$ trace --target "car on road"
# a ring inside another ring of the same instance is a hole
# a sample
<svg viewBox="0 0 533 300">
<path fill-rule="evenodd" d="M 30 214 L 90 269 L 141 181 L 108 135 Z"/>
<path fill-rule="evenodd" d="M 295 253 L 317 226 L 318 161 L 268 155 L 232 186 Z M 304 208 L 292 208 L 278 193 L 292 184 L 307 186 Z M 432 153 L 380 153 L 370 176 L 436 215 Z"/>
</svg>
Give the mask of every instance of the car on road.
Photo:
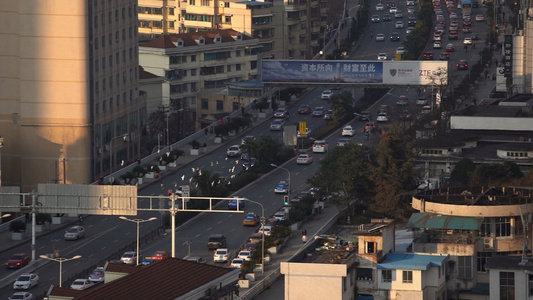
<svg viewBox="0 0 533 300">
<path fill-rule="evenodd" d="M 439 55 L 439 60 L 449 60 L 450 58 L 450 54 L 446 52 L 441 52 Z"/>
<path fill-rule="evenodd" d="M 392 111 L 390 106 L 385 104 L 384 105 L 380 105 L 379 108 L 379 112 L 385 112 L 390 114 Z"/>
<path fill-rule="evenodd" d="M 389 121 L 389 117 L 387 113 L 385 112 L 380 112 L 377 117 L 376 120 L 376 121 L 381 122 L 387 122 Z"/>
<path fill-rule="evenodd" d="M 407 9 L 407 13 L 410 15 L 414 15 L 415 13 L 415 7 L 411 6 L 410 5 Z"/>
<path fill-rule="evenodd" d="M 457 31 L 450 31 L 448 35 L 448 39 L 451 40 L 456 40 L 458 39 L 458 35 Z"/>
<path fill-rule="evenodd" d="M 371 20 L 371 22 L 375 23 L 379 23 L 380 21 L 381 20 L 379 15 L 372 15 Z"/>
<path fill-rule="evenodd" d="M 400 46 L 398 48 L 397 46 L 396 53 L 397 54 L 405 54 L 406 51 L 405 48 L 406 47 Z"/>
<path fill-rule="evenodd" d="M 309 128 L 305 128 L 305 133 L 301 134 L 299 130 L 298 132 L 297 135 L 297 138 L 308 138 L 311 133 L 312 130 Z"/>
<path fill-rule="evenodd" d="M 415 0 L 407 0 L 406 3 L 407 6 L 414 6 L 415 4 Z"/>
<path fill-rule="evenodd" d="M 328 90 L 324 90 L 321 95 L 321 99 L 324 100 L 328 100 L 332 98 L 333 94 L 332 90 L 326 89 Z"/>
<path fill-rule="evenodd" d="M 372 120 L 372 116 L 370 112 L 365 110 L 366 111 L 362 111 L 359 115 L 358 113 L 359 119 L 361 121 L 370 121 Z"/>
<path fill-rule="evenodd" d="M 425 115 L 430 114 L 432 110 L 431 107 L 432 106 L 427 105 L 425 107 L 424 105 L 422 109 L 421 112 L 424 116 Z"/>
<path fill-rule="evenodd" d="M 375 8 L 376 8 L 376 11 L 383 11 L 384 9 L 384 5 L 380 3 L 378 3 Z"/>
<path fill-rule="evenodd" d="M 396 13 L 398 8 L 396 6 L 392 6 L 390 7 L 389 8 L 389 13 L 394 14 Z"/>
<path fill-rule="evenodd" d="M 298 164 L 311 164 L 313 161 L 313 157 L 311 155 L 307 154 L 301 154 L 297 157 L 296 162 Z"/>
<path fill-rule="evenodd" d="M 349 125 L 345 126 L 342 130 L 342 131 L 341 135 L 344 136 L 353 136 L 355 135 L 355 131 L 353 127 Z"/>
<path fill-rule="evenodd" d="M 270 130 L 273 131 L 279 131 L 283 129 L 283 127 L 284 123 L 282 119 L 275 119 L 270 125 Z"/>
<path fill-rule="evenodd" d="M 467 33 L 471 33 L 471 28 L 469 27 L 463 27 L 462 29 L 462 33 L 466 34 Z"/>
<path fill-rule="evenodd" d="M 298 114 L 310 114 L 311 112 L 311 107 L 307 104 L 302 104 L 298 109 L 298 111 L 297 109 Z"/>
<path fill-rule="evenodd" d="M 237 157 L 242 154 L 242 151 L 239 145 L 232 145 L 227 149 L 226 156 L 229 157 Z"/>
<path fill-rule="evenodd" d="M 242 165 L 243 170 L 249 170 L 251 168 L 255 166 L 256 159 L 252 157 L 245 160 L 243 160 Z"/>
<path fill-rule="evenodd" d="M 415 17 L 409 17 L 408 20 L 408 26 L 413 26 L 413 27 L 415 26 L 417 22 L 417 18 Z"/>
<path fill-rule="evenodd" d="M 152 255 L 152 260 L 157 261 L 163 260 L 169 258 L 170 256 L 168 252 L 166 251 L 155 251 Z"/>
<path fill-rule="evenodd" d="M 244 145 L 250 142 L 252 142 L 256 140 L 256 138 L 252 135 L 248 135 L 244 137 L 241 140 L 241 145 Z"/>
<path fill-rule="evenodd" d="M 191 257 L 187 256 L 183 258 L 185 259 L 184 260 L 190 261 L 198 263 L 202 263 L 203 264 L 207 263 L 207 262 L 204 258 L 196 256 Z"/>
<path fill-rule="evenodd" d="M 439 41 L 434 41 L 433 44 L 433 49 L 441 49 L 442 47 L 441 42 Z"/>
<path fill-rule="evenodd" d="M 465 18 L 463 20 L 463 26 L 466 27 L 472 26 L 472 19 L 469 17 Z"/>
<path fill-rule="evenodd" d="M 284 118 L 288 116 L 287 113 L 288 112 L 286 108 L 278 108 L 274 113 L 274 117 L 277 118 Z"/>
<path fill-rule="evenodd" d="M 207 246 L 208 250 L 211 250 L 221 248 L 225 248 L 227 243 L 227 241 L 226 237 L 222 234 L 211 234 L 208 240 Z"/>
<path fill-rule="evenodd" d="M 243 259 L 245 261 L 250 261 L 252 258 L 252 253 L 250 251 L 244 250 L 242 250 L 238 253 L 237 258 Z"/>
<path fill-rule="evenodd" d="M 215 263 L 219 263 L 221 262 L 226 263 L 229 259 L 229 250 L 226 248 L 219 248 L 214 252 L 213 259 Z"/>
<path fill-rule="evenodd" d="M 466 45 L 471 45 L 472 43 L 472 38 L 470 37 L 465 37 L 463 41 L 463 44 Z"/>
<path fill-rule="evenodd" d="M 416 105 L 419 106 L 424 106 L 428 104 L 428 100 L 426 99 L 427 98 L 419 97 L 416 102 Z"/>
<path fill-rule="evenodd" d="M 455 48 L 453 44 L 451 43 L 450 43 L 446 45 L 445 50 L 447 52 L 454 52 L 455 50 Z"/>
<path fill-rule="evenodd" d="M 38 285 L 39 283 L 39 278 L 38 274 L 32 273 L 27 273 L 20 275 L 13 285 L 13 289 L 18 290 L 22 289 L 26 290 Z"/>
<path fill-rule="evenodd" d="M 466 60 L 458 60 L 460 61 L 456 64 L 457 70 L 467 70 L 468 68 L 468 64 Z"/>
<path fill-rule="evenodd" d="M 255 226 L 259 224 L 259 218 L 255 213 L 249 212 L 245 217 L 242 222 L 242 225 L 245 226 Z"/>
<path fill-rule="evenodd" d="M 403 29 L 404 25 L 403 21 L 396 21 L 395 25 L 395 29 Z"/>
<path fill-rule="evenodd" d="M 245 206 L 245 201 L 242 200 L 232 199 L 228 201 L 228 210 L 242 210 Z M 239 198 L 241 197 L 236 195 L 232 197 Z"/>
<path fill-rule="evenodd" d="M 16 253 L 18 254 L 13 254 L 7 261 L 5 264 L 7 270 L 8 269 L 19 269 L 24 266 L 28 265 L 31 259 L 27 253 Z"/>
<path fill-rule="evenodd" d="M 338 140 L 336 144 L 338 146 L 343 146 L 347 144 L 351 143 L 351 140 L 346 138 L 342 138 Z"/>
<path fill-rule="evenodd" d="M 89 280 L 96 283 L 104 282 L 105 280 L 105 275 L 104 268 L 102 267 L 98 267 L 92 271 L 88 277 L 88 281 Z"/>
<path fill-rule="evenodd" d="M 135 264 L 136 262 L 136 252 L 134 251 L 127 251 L 121 256 L 120 261 L 125 264 Z"/>
<path fill-rule="evenodd" d="M 393 32 L 390 37 L 390 40 L 393 41 L 400 41 L 400 37 L 398 33 L 397 32 Z"/>
<path fill-rule="evenodd" d="M 328 150 L 328 144 L 326 140 L 315 140 L 312 147 L 312 152 L 315 153 L 326 153 Z"/>
<path fill-rule="evenodd" d="M 478 22 L 483 22 L 485 19 L 483 15 L 482 14 L 478 14 L 477 16 L 476 14 L 475 21 Z"/>
<path fill-rule="evenodd" d="M 236 268 L 240 268 L 239 269 L 243 267 L 244 261 L 243 259 L 239 258 L 235 258 L 231 261 L 230 266 L 231 267 Z"/>
<path fill-rule="evenodd" d="M 257 232 L 257 233 L 264 234 L 266 236 L 271 236 L 272 232 L 272 227 L 270 226 L 261 226 Z"/>
<path fill-rule="evenodd" d="M 398 9 L 395 13 L 394 16 L 396 19 L 400 19 L 403 18 L 403 13 L 402 11 Z"/>
<path fill-rule="evenodd" d="M 475 33 L 471 33 L 471 39 L 474 40 L 479 40 L 479 34 Z"/>
<path fill-rule="evenodd" d="M 17 292 L 13 294 L 7 299 L 10 300 L 34 300 L 33 296 L 31 293 L 27 292 Z"/>
<path fill-rule="evenodd" d="M 423 59 L 426 60 L 433 60 L 433 53 L 431 52 L 424 52 L 423 55 Z"/>
<path fill-rule="evenodd" d="M 363 130 L 363 132 L 368 132 L 366 131 L 373 132 L 377 129 L 376 128 L 375 123 L 373 122 L 367 122 L 364 127 Z"/>
<path fill-rule="evenodd" d="M 71 284 L 70 288 L 76 290 L 85 290 L 90 288 L 94 286 L 95 284 L 95 283 L 90 281 L 87 279 L 77 279 Z"/>
<path fill-rule="evenodd" d="M 414 28 L 413 26 L 408 26 L 408 28 L 406 30 L 406 34 L 409 34 L 413 32 Z"/>
<path fill-rule="evenodd" d="M 376 35 L 375 40 L 378 41 L 384 41 L 385 39 L 384 34 L 380 33 Z"/>
<path fill-rule="evenodd" d="M 387 14 L 384 14 L 382 18 L 383 21 L 386 22 L 390 22 L 392 18 L 391 15 Z"/>
<path fill-rule="evenodd" d="M 437 33 L 434 33 L 433 37 L 433 41 L 440 41 L 442 40 L 442 36 L 441 34 L 436 32 Z"/>
<path fill-rule="evenodd" d="M 319 107 L 315 107 L 312 113 L 313 117 L 322 117 L 324 116 L 325 108 L 322 106 L 317 106 Z"/>
<path fill-rule="evenodd" d="M 396 105 L 401 106 L 407 106 L 408 104 L 408 97 L 405 95 L 400 95 L 398 99 L 397 100 Z"/>
<path fill-rule="evenodd" d="M 77 240 L 84 237 L 85 235 L 85 230 L 83 226 L 74 226 L 70 228 L 65 232 L 64 237 L 65 240 Z"/>
<path fill-rule="evenodd" d="M 289 185 L 288 183 L 284 181 L 280 181 L 276 186 L 274 190 L 275 193 L 278 194 L 288 194 L 289 190 Z"/>
<path fill-rule="evenodd" d="M 387 54 L 385 53 L 379 53 L 377 57 L 378 60 L 387 60 Z"/>
<path fill-rule="evenodd" d="M 287 216 L 287 212 L 288 208 L 283 208 L 277 211 L 277 212 L 273 214 L 273 218 L 274 218 L 278 221 L 282 221 L 286 220 Z"/>
</svg>

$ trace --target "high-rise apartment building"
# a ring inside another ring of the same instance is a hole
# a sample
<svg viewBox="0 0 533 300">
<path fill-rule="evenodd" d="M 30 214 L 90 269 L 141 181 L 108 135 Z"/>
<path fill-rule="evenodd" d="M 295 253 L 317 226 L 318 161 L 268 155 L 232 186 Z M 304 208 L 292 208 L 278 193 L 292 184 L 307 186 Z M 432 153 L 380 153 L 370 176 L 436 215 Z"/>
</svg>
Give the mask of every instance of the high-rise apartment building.
<svg viewBox="0 0 533 300">
<path fill-rule="evenodd" d="M 161 34 L 193 32 L 215 29 L 232 29 L 257 39 L 262 46 L 262 59 L 311 59 L 322 49 L 326 32 L 327 18 L 327 0 L 296 0 L 250 1 L 246 2 L 238 1 L 206 0 L 187 0 L 183 1 L 173 0 L 160 1 L 154 0 L 139 0 L 139 35 L 148 39 Z"/>
<path fill-rule="evenodd" d="M 39 183 L 53 182 L 64 183 L 89 183 L 104 175 L 108 174 L 120 164 L 132 161 L 140 155 L 140 131 L 145 121 L 145 95 L 138 90 L 137 1 L 86 0 L 82 1 L 52 0 L 47 1 L 7 0 L 0 7 L 0 19 L 2 23 L 0 57 L 0 134 L 5 138 L 2 150 L 2 185 L 20 186 L 25 190 L 33 189 Z"/>
</svg>

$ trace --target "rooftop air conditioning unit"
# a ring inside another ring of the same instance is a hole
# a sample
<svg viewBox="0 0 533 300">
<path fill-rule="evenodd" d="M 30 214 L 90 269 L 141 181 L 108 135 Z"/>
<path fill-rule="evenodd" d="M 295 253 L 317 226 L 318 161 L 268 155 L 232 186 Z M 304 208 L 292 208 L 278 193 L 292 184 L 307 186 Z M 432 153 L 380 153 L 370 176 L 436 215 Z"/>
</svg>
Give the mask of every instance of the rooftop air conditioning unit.
<svg viewBox="0 0 533 300">
<path fill-rule="evenodd" d="M 484 245 L 484 249 L 487 250 L 492 250 L 493 248 L 493 238 L 488 237 L 487 239 L 487 237 L 483 239 Z"/>
</svg>

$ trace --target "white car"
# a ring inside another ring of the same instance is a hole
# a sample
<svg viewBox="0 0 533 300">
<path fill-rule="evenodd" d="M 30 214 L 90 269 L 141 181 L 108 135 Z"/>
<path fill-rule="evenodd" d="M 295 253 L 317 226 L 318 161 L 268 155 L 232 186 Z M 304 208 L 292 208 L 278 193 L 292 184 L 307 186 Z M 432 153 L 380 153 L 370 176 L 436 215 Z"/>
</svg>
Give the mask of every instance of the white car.
<svg viewBox="0 0 533 300">
<path fill-rule="evenodd" d="M 327 100 L 331 99 L 331 98 L 333 94 L 332 90 L 324 90 L 321 95 L 321 99 L 323 100 Z"/>
<path fill-rule="evenodd" d="M 377 117 L 376 121 L 381 122 L 385 122 L 389 121 L 389 119 L 388 114 L 384 112 L 380 112 L 377 116 Z"/>
<path fill-rule="evenodd" d="M 230 264 L 230 267 L 237 268 L 242 268 L 244 263 L 244 260 L 240 258 L 235 258 L 235 260 L 234 258 Z"/>
<path fill-rule="evenodd" d="M 226 152 L 227 157 L 236 157 L 240 155 L 241 155 L 242 151 L 239 145 L 231 145 L 227 150 L 227 154 Z"/>
<path fill-rule="evenodd" d="M 66 231 L 64 235 L 65 240 L 77 240 L 84 237 L 85 235 L 85 231 L 83 226 L 73 226 Z"/>
<path fill-rule="evenodd" d="M 313 144 L 313 147 L 312 152 L 315 153 L 326 153 L 328 150 L 328 145 L 327 141 L 323 140 L 315 140 Z"/>
<path fill-rule="evenodd" d="M 252 259 L 252 255 L 251 251 L 246 250 L 241 250 L 237 256 L 237 258 L 243 259 L 245 261 L 250 261 Z"/>
<path fill-rule="evenodd" d="M 380 3 L 376 5 L 376 11 L 383 11 L 384 9 L 384 5 Z"/>
<path fill-rule="evenodd" d="M 271 236 L 272 227 L 270 226 L 264 226 L 260 227 L 260 228 L 257 233 L 261 233 L 265 235 L 266 236 Z"/>
<path fill-rule="evenodd" d="M 311 155 L 307 154 L 301 154 L 297 157 L 297 161 L 296 159 L 297 164 L 311 164 L 313 161 L 313 157 Z"/>
<path fill-rule="evenodd" d="M 398 29 L 403 29 L 404 25 L 403 21 L 397 21 L 395 24 L 395 28 Z"/>
<path fill-rule="evenodd" d="M 406 5 L 409 6 L 414 6 L 415 5 L 415 1 L 413 0 L 406 0 Z"/>
<path fill-rule="evenodd" d="M 348 126 L 350 125 L 346 126 L 342 129 L 342 134 L 340 135 L 345 136 L 353 136 L 355 135 L 355 131 L 352 126 Z"/>
<path fill-rule="evenodd" d="M 433 44 L 433 49 L 441 49 L 442 47 L 441 42 L 439 41 L 434 41 Z"/>
<path fill-rule="evenodd" d="M 7 299 L 10 300 L 32 300 L 34 299 L 32 294 L 27 292 L 16 292 Z"/>
<path fill-rule="evenodd" d="M 227 262 L 229 259 L 229 250 L 226 248 L 220 248 L 216 250 L 213 257 L 215 263 L 218 262 Z"/>
<path fill-rule="evenodd" d="M 424 106 L 428 104 L 428 100 L 425 98 L 418 98 L 416 102 L 416 105 L 419 106 Z"/>
<path fill-rule="evenodd" d="M 271 123 L 270 128 L 270 130 L 273 131 L 279 131 L 283 129 L 283 120 L 281 119 L 276 119 Z"/>
<path fill-rule="evenodd" d="M 287 117 L 287 109 L 283 108 L 278 108 L 274 113 L 274 117 L 277 118 L 282 118 Z"/>
<path fill-rule="evenodd" d="M 405 54 L 406 50 L 405 52 L 405 47 L 401 46 L 396 49 L 396 54 Z"/>
<path fill-rule="evenodd" d="M 85 290 L 95 285 L 95 283 L 87 279 L 77 279 L 71 284 L 70 288 L 76 290 Z"/>
<path fill-rule="evenodd" d="M 13 289 L 17 290 L 20 289 L 30 289 L 34 286 L 37 286 L 39 283 L 39 277 L 37 274 L 31 273 L 26 273 L 28 274 L 24 274 L 20 275 L 13 285 Z"/>
<path fill-rule="evenodd" d="M 310 128 L 306 128 L 304 134 L 301 134 L 300 131 L 298 131 L 297 136 L 297 138 L 308 138 L 311 133 L 311 129 Z"/>
<path fill-rule="evenodd" d="M 380 33 L 378 35 L 377 33 L 375 40 L 378 41 L 384 41 L 385 39 L 385 38 L 384 34 Z"/>
<path fill-rule="evenodd" d="M 397 7 L 395 6 L 393 6 L 389 8 L 389 13 L 391 14 L 395 14 L 397 11 Z"/>
<path fill-rule="evenodd" d="M 377 57 L 378 60 L 387 60 L 387 54 L 385 53 L 379 53 Z"/>
<path fill-rule="evenodd" d="M 136 252 L 134 251 L 127 251 L 121 256 L 120 261 L 126 264 L 135 264 L 136 262 Z"/>
<path fill-rule="evenodd" d="M 278 221 L 283 221 L 285 220 L 287 216 L 287 212 L 283 209 L 282 209 L 273 214 L 273 218 L 277 220 Z"/>
<path fill-rule="evenodd" d="M 414 28 L 415 27 L 409 26 L 406 31 L 406 34 L 409 34 L 413 32 Z"/>
<path fill-rule="evenodd" d="M 471 45 L 472 43 L 472 38 L 470 37 L 465 37 L 463 43 L 465 45 Z"/>
</svg>

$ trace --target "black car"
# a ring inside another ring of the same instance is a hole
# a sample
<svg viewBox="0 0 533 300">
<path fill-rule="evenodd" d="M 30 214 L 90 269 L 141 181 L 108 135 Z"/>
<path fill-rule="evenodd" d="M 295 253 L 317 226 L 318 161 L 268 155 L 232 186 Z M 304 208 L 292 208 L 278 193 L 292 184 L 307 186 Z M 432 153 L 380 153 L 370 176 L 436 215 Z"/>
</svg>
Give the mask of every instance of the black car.
<svg viewBox="0 0 533 300">
<path fill-rule="evenodd" d="M 392 41 L 400 41 L 400 37 L 398 33 L 396 32 L 395 32 L 391 34 L 390 39 Z"/>
<path fill-rule="evenodd" d="M 423 59 L 426 60 L 433 60 L 433 53 L 431 52 L 425 52 L 423 55 Z"/>
<path fill-rule="evenodd" d="M 457 70 L 466 70 L 468 69 L 468 65 L 466 60 L 459 60 L 459 61 L 456 66 L 457 66 Z"/>
<path fill-rule="evenodd" d="M 415 18 L 409 18 L 408 21 L 408 26 L 415 26 L 417 22 L 417 19 Z"/>
<path fill-rule="evenodd" d="M 441 54 L 440 52 L 439 59 L 440 60 L 449 60 L 450 58 L 450 54 L 446 52 L 442 52 Z"/>
<path fill-rule="evenodd" d="M 383 21 L 391 21 L 391 16 L 388 14 L 384 14 L 382 18 Z"/>
<path fill-rule="evenodd" d="M 254 158 L 250 158 L 250 159 L 243 161 L 242 166 L 243 170 L 248 170 L 256 165 L 255 164 L 256 159 Z"/>
<path fill-rule="evenodd" d="M 451 40 L 457 40 L 458 38 L 458 34 L 455 30 L 455 32 L 450 31 L 449 36 L 448 34 L 448 39 Z"/>
</svg>

